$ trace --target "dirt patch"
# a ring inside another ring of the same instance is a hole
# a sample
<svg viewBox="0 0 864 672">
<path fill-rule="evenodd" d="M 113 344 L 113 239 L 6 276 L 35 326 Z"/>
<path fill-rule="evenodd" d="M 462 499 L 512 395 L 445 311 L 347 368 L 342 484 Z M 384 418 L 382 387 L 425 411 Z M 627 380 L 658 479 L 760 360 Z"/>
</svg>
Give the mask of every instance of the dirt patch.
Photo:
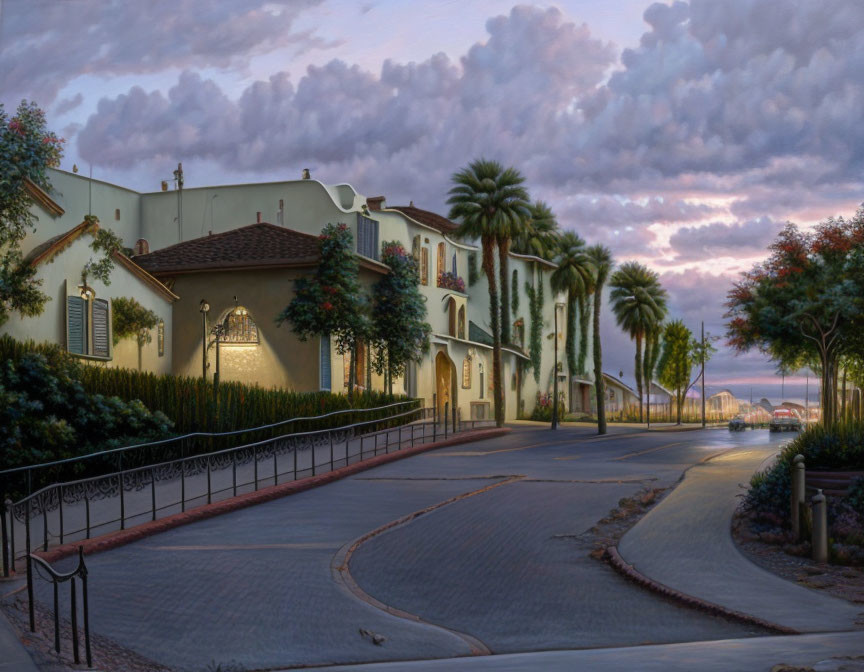
<svg viewBox="0 0 864 672">
<path fill-rule="evenodd" d="M 809 544 L 791 544 L 785 535 L 767 532 L 758 532 L 753 529 L 751 520 L 745 515 L 738 512 L 732 522 L 732 536 L 741 553 L 755 564 L 789 581 L 845 599 L 857 605 L 864 605 L 864 568 L 830 564 L 818 564 L 811 561 Z"/>
</svg>

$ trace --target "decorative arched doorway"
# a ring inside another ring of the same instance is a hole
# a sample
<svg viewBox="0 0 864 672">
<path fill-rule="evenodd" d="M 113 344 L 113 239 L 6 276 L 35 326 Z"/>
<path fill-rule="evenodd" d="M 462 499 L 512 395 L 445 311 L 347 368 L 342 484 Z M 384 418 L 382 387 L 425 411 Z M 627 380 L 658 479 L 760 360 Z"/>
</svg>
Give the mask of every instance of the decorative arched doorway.
<svg viewBox="0 0 864 672">
<path fill-rule="evenodd" d="M 449 404 L 451 410 L 457 402 L 457 379 L 455 367 L 448 356 L 443 352 L 439 352 L 436 356 L 435 360 L 437 407 L 437 411 L 439 419 L 444 419 L 444 415 L 445 403 Z"/>
</svg>

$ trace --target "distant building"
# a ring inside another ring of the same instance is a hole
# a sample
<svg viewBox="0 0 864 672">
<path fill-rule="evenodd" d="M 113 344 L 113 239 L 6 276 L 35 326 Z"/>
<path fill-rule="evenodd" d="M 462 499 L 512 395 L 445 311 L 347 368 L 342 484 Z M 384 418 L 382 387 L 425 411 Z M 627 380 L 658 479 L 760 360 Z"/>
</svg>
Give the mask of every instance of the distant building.
<svg viewBox="0 0 864 672">
<path fill-rule="evenodd" d="M 731 391 L 725 389 L 710 396 L 706 400 L 706 413 L 709 418 L 717 420 L 725 420 L 730 419 L 739 413 L 740 409 L 740 403 Z"/>
<path fill-rule="evenodd" d="M 603 378 L 605 385 L 606 400 L 605 407 L 606 413 L 608 418 L 622 418 L 635 412 L 638 416 L 639 397 L 634 390 L 617 378 L 607 373 L 603 373 Z"/>
</svg>

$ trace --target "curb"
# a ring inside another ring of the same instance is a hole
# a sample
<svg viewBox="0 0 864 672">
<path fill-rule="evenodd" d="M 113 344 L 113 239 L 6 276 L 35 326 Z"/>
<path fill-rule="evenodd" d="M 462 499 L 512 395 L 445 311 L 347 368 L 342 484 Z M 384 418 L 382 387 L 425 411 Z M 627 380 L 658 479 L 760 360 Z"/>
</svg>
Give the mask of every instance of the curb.
<svg viewBox="0 0 864 672">
<path fill-rule="evenodd" d="M 447 439 L 377 456 L 345 466 L 318 476 L 313 476 L 283 484 L 272 486 L 155 520 L 124 530 L 120 530 L 86 540 L 68 543 L 43 552 L 33 553 L 48 562 L 52 563 L 78 553 L 79 547 L 83 547 L 85 555 L 104 552 L 177 527 L 277 499 L 327 484 L 381 465 L 396 461 L 435 449 L 499 437 L 510 433 L 510 428 L 492 428 L 472 431 Z"/>
<path fill-rule="evenodd" d="M 682 592 L 660 583 L 646 576 L 637 570 L 622 558 L 616 546 L 609 546 L 606 550 L 605 557 L 615 570 L 624 577 L 651 591 L 692 608 L 698 609 L 713 615 L 722 616 L 749 625 L 757 626 L 779 634 L 788 635 L 797 635 L 802 633 L 792 628 L 769 622 L 757 617 L 722 606 L 717 604 Z"/>
</svg>

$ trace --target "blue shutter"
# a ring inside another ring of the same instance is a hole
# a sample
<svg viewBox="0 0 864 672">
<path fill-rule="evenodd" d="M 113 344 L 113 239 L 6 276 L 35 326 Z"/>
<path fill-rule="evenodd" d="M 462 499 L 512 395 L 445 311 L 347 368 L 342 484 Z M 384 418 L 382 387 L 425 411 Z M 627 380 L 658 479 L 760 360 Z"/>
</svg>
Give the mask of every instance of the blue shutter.
<svg viewBox="0 0 864 672">
<path fill-rule="evenodd" d="M 320 338 L 320 364 L 319 368 L 320 374 L 320 388 L 323 390 L 331 390 L 331 358 L 330 339 L 329 335 L 322 335 Z"/>
<path fill-rule="evenodd" d="M 456 254 L 453 254 L 452 259 L 452 273 L 454 277 L 458 276 L 457 269 L 457 258 Z"/>
<path fill-rule="evenodd" d="M 81 355 L 86 354 L 86 312 L 85 314 L 86 301 L 78 296 L 67 296 L 67 338 L 66 343 L 68 352 Z"/>
<path fill-rule="evenodd" d="M 362 255 L 375 260 L 379 260 L 378 245 L 378 231 L 379 223 L 358 213 L 357 216 L 357 252 Z"/>
<path fill-rule="evenodd" d="M 94 299 L 92 306 L 93 340 L 93 356 L 108 358 L 110 355 L 109 342 L 110 336 L 109 313 L 109 304 L 107 300 L 101 299 Z"/>
</svg>

